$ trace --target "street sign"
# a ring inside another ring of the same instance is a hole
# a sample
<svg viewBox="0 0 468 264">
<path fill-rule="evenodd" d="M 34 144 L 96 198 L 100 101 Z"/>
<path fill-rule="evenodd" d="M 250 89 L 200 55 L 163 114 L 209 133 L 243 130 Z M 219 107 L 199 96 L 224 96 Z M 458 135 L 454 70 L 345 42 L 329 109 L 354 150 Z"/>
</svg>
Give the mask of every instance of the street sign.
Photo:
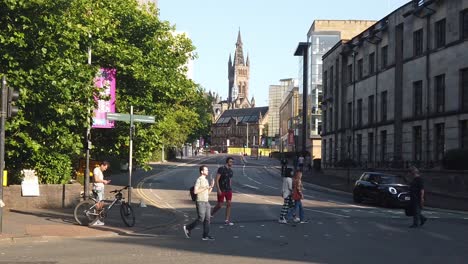
<svg viewBox="0 0 468 264">
<path fill-rule="evenodd" d="M 130 122 L 130 114 L 114 113 L 106 113 L 106 119 L 111 120 L 117 121 Z M 154 116 L 138 115 L 133 115 L 133 122 L 151 123 L 155 123 L 155 118 Z"/>
</svg>

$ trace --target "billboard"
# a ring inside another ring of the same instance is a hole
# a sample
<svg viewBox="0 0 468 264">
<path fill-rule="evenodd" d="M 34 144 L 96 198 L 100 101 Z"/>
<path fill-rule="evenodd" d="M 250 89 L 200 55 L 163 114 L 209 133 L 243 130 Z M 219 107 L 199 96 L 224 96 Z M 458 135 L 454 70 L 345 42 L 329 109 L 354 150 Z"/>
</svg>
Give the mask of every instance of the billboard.
<svg viewBox="0 0 468 264">
<path fill-rule="evenodd" d="M 95 87 L 97 87 L 99 91 L 99 95 L 95 95 L 94 98 L 96 102 L 96 107 L 93 112 L 93 119 L 92 128 L 114 128 L 114 121 L 108 120 L 106 118 L 106 113 L 115 113 L 115 101 L 116 79 L 116 69 L 101 68 L 98 73 L 95 79 L 94 78 Z"/>
</svg>

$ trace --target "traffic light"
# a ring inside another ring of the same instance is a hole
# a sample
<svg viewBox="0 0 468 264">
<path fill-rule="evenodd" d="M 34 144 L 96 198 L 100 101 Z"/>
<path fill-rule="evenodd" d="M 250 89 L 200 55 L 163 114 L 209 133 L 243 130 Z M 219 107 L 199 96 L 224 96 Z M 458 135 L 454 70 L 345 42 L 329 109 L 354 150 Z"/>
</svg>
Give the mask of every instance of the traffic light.
<svg viewBox="0 0 468 264">
<path fill-rule="evenodd" d="M 7 90 L 8 94 L 7 99 L 7 116 L 8 118 L 13 117 L 17 115 L 19 111 L 18 107 L 13 104 L 17 101 L 18 101 L 19 97 L 19 91 L 17 91 L 10 87 L 8 87 Z"/>
</svg>

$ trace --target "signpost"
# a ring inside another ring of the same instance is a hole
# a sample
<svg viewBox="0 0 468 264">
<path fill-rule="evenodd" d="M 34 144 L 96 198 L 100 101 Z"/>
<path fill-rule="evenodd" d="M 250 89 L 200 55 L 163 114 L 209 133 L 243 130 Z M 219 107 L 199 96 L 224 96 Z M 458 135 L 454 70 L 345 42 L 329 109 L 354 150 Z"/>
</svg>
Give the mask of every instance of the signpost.
<svg viewBox="0 0 468 264">
<path fill-rule="evenodd" d="M 149 123 L 155 123 L 155 116 L 137 115 L 133 115 L 133 105 L 130 108 L 130 114 L 114 113 L 106 113 L 106 119 L 108 120 L 128 122 L 130 123 L 130 127 L 129 152 L 129 168 L 128 166 L 129 171 L 128 186 L 130 186 L 128 190 L 128 203 L 131 203 L 132 181 L 132 164 L 133 144 L 134 126 L 134 122 Z"/>
</svg>

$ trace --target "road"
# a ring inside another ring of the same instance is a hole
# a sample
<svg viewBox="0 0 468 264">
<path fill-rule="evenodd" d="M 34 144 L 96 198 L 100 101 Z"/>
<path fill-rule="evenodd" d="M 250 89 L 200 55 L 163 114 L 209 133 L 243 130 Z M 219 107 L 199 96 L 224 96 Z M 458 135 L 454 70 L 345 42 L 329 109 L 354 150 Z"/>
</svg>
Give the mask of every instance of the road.
<svg viewBox="0 0 468 264">
<path fill-rule="evenodd" d="M 310 222 L 306 224 L 282 225 L 277 222 L 282 202 L 280 195 L 281 179 L 278 171 L 267 158 L 259 161 L 248 158 L 244 161 L 236 156 L 233 183 L 234 192 L 232 218 L 234 226 L 224 226 L 224 209 L 219 210 L 212 223 L 212 231 L 215 241 L 201 241 L 201 229 L 194 230 L 191 239 L 185 238 L 181 228 L 183 224 L 192 221 L 195 216 L 194 204 L 190 199 L 188 190 L 198 176 L 198 168 L 201 163 L 208 165 L 211 177 L 215 176 L 217 168 L 223 165 L 226 156 L 218 155 L 205 157 L 151 174 L 135 178 L 135 192 L 144 197 L 147 203 L 174 212 L 175 224 L 147 230 L 141 233 L 104 238 L 66 239 L 8 245 L 0 245 L 0 263 L 190 263 L 291 263 L 466 263 L 468 258 L 468 213 L 427 208 L 424 213 L 430 219 L 422 229 L 409 229 L 412 220 L 404 215 L 402 210 L 375 207 L 371 205 L 354 205 L 349 194 L 327 190 L 310 184 L 305 184 L 305 213 Z M 214 192 L 209 199 L 215 200 Z"/>
</svg>

